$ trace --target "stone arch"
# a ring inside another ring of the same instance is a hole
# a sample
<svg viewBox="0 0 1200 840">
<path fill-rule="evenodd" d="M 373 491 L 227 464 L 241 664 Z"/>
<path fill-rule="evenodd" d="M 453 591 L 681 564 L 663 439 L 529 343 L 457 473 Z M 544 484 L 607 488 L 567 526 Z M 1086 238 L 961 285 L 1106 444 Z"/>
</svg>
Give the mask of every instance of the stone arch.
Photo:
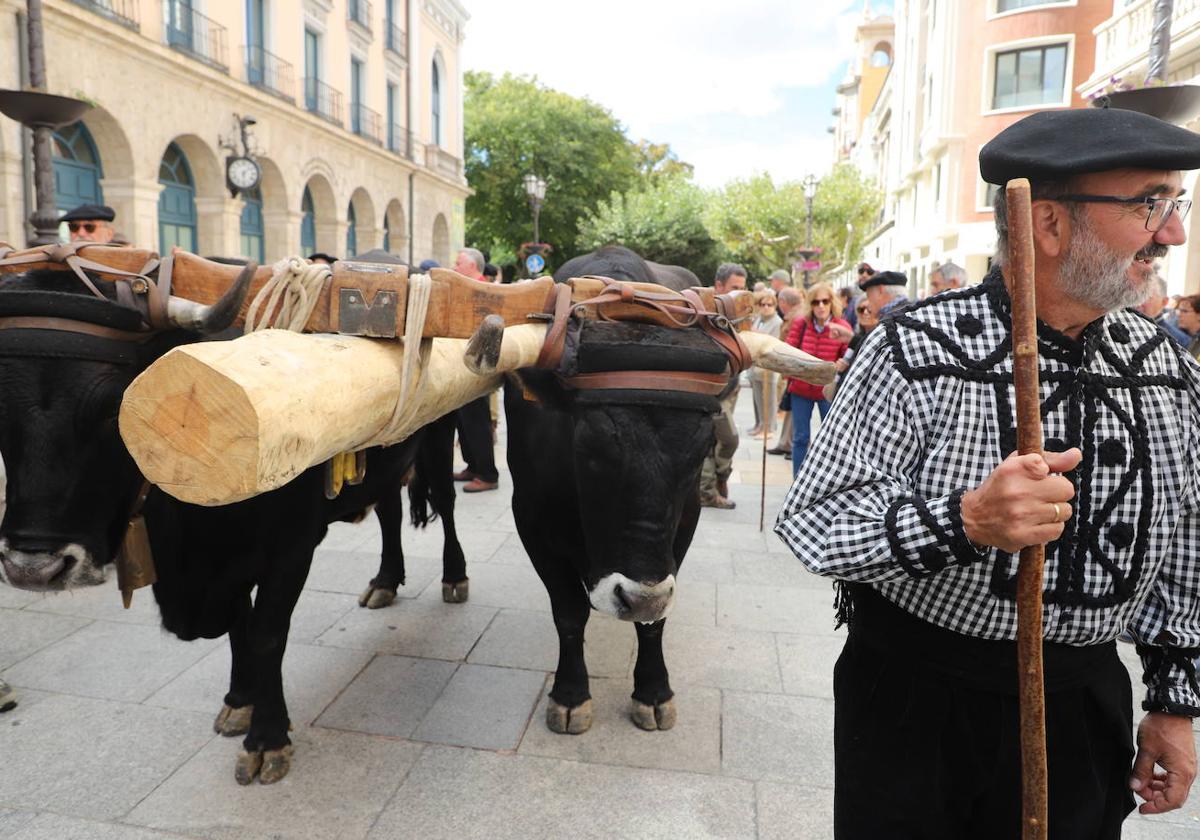
<svg viewBox="0 0 1200 840">
<path fill-rule="evenodd" d="M 450 252 L 450 236 L 449 225 L 443 213 L 437 213 L 432 226 L 432 257 L 445 267 L 454 264 Z"/>
<path fill-rule="evenodd" d="M 407 222 L 403 206 L 398 199 L 392 199 L 388 204 L 384 214 L 384 222 L 386 237 L 382 246 L 391 253 L 406 260 L 409 258 L 409 240 Z"/>
<path fill-rule="evenodd" d="M 340 256 L 341 241 L 338 232 L 339 227 L 338 212 L 334 191 L 330 182 L 323 174 L 314 174 L 306 181 L 306 188 L 312 200 L 315 232 L 315 250 Z"/>
<path fill-rule="evenodd" d="M 289 209 L 294 202 L 294 198 L 288 195 L 286 182 L 279 167 L 272 159 L 265 157 L 256 158 L 263 172 L 260 187 L 264 225 L 264 251 L 268 262 L 290 255 L 288 228 L 292 218 Z"/>
<path fill-rule="evenodd" d="M 366 188 L 360 186 L 354 190 L 351 195 L 348 207 L 353 207 L 354 215 L 356 222 L 356 236 L 357 252 L 361 253 L 379 247 L 382 233 L 374 202 Z"/>
<path fill-rule="evenodd" d="M 192 176 L 197 214 L 197 252 L 203 254 L 222 254 L 226 253 L 227 199 L 223 168 L 214 149 L 205 141 L 195 134 L 185 134 L 174 137 L 167 146 L 174 144 L 184 153 Z"/>
<path fill-rule="evenodd" d="M 91 137 L 102 165 L 102 175 L 100 182 L 105 204 L 113 208 L 116 215 L 114 227 L 119 234 L 136 242 L 139 234 L 135 198 L 136 167 L 133 150 L 128 136 L 117 120 L 104 107 L 96 106 L 81 118 Z"/>
</svg>

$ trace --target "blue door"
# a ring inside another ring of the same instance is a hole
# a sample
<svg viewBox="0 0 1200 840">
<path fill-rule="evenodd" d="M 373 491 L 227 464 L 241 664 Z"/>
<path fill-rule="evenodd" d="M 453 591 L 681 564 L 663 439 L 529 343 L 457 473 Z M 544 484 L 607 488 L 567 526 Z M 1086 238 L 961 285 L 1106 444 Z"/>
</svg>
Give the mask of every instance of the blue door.
<svg viewBox="0 0 1200 840">
<path fill-rule="evenodd" d="M 348 223 L 346 241 L 346 254 L 347 258 L 351 257 L 357 254 L 356 216 L 352 202 L 348 207 L 347 215 L 348 217 Z"/>
<path fill-rule="evenodd" d="M 171 142 L 160 164 L 159 182 L 163 187 L 159 198 L 158 209 L 160 242 L 159 250 L 162 255 L 169 254 L 172 247 L 176 246 L 195 253 L 197 246 L 195 192 L 194 181 L 185 154 L 175 143 Z"/>
<path fill-rule="evenodd" d="M 263 85 L 265 81 L 265 63 L 264 59 L 265 39 L 265 19 L 264 0 L 246 0 L 246 38 L 247 60 L 247 81 L 256 85 Z"/>
<path fill-rule="evenodd" d="M 64 212 L 83 204 L 103 204 L 103 199 L 100 180 L 103 176 L 100 159 L 90 135 L 83 123 L 77 122 L 54 132 L 52 146 L 55 183 L 55 202 L 59 211 Z"/>
<path fill-rule="evenodd" d="M 242 256 L 260 263 L 264 263 L 264 231 L 261 192 L 257 186 L 253 190 L 241 193 L 244 203 L 240 219 L 240 243 Z"/>
<path fill-rule="evenodd" d="M 302 203 L 301 250 L 306 257 L 316 251 L 315 230 L 315 218 L 312 198 L 309 190 L 306 186 L 303 194 Z"/>
</svg>

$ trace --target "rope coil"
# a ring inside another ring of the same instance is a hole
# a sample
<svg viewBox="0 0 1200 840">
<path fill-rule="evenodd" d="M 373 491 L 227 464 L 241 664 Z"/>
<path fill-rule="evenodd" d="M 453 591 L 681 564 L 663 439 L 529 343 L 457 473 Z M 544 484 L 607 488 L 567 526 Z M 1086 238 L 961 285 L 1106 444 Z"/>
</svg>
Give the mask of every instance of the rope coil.
<svg viewBox="0 0 1200 840">
<path fill-rule="evenodd" d="M 277 262 L 273 267 L 273 276 L 256 295 L 247 311 L 244 330 L 245 334 L 268 328 L 276 328 L 299 332 L 303 330 L 320 299 L 325 282 L 331 275 L 330 266 L 319 263 L 311 263 L 298 257 L 290 257 Z"/>
</svg>

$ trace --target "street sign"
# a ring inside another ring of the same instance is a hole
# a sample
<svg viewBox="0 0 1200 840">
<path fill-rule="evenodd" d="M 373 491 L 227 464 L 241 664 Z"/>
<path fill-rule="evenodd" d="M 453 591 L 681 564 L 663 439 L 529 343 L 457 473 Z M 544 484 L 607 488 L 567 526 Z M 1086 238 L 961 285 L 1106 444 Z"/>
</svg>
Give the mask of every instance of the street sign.
<svg viewBox="0 0 1200 840">
<path fill-rule="evenodd" d="M 539 254 L 534 253 L 527 256 L 525 263 L 527 270 L 531 275 L 540 272 L 545 266 L 545 259 Z"/>
</svg>

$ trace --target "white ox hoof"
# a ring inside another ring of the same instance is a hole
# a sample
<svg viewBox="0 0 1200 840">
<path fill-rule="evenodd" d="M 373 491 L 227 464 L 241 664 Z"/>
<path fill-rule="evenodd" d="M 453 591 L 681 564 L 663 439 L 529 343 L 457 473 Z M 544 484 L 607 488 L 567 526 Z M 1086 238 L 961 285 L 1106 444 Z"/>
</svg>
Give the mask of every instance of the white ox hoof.
<svg viewBox="0 0 1200 840">
<path fill-rule="evenodd" d="M 578 706 L 571 708 L 561 705 L 551 698 L 548 701 L 546 721 L 548 727 L 551 731 L 561 734 L 580 734 L 590 729 L 593 721 L 593 708 L 591 698 Z"/>
<path fill-rule="evenodd" d="M 443 601 L 447 603 L 464 603 L 468 601 L 469 593 L 469 580 L 465 580 L 455 583 L 442 583 L 442 593 Z"/>
<path fill-rule="evenodd" d="M 270 784 L 280 781 L 288 774 L 294 750 L 293 745 L 288 744 L 280 749 L 254 752 L 243 751 L 239 753 L 235 766 L 235 779 L 240 786 L 249 785 L 256 777 L 261 784 Z"/>
<path fill-rule="evenodd" d="M 379 609 L 391 605 L 396 599 L 396 591 L 378 587 L 371 585 L 359 597 L 358 602 L 359 606 L 371 609 Z"/>
<path fill-rule="evenodd" d="M 216 733 L 228 737 L 244 734 L 249 731 L 253 710 L 253 704 L 237 708 L 224 704 L 216 717 L 213 728 Z"/>
<path fill-rule="evenodd" d="M 649 731 L 665 731 L 673 728 L 677 720 L 677 710 L 674 700 L 671 699 L 655 706 L 644 704 L 636 700 L 632 700 L 630 712 L 631 718 L 639 728 Z"/>
</svg>

